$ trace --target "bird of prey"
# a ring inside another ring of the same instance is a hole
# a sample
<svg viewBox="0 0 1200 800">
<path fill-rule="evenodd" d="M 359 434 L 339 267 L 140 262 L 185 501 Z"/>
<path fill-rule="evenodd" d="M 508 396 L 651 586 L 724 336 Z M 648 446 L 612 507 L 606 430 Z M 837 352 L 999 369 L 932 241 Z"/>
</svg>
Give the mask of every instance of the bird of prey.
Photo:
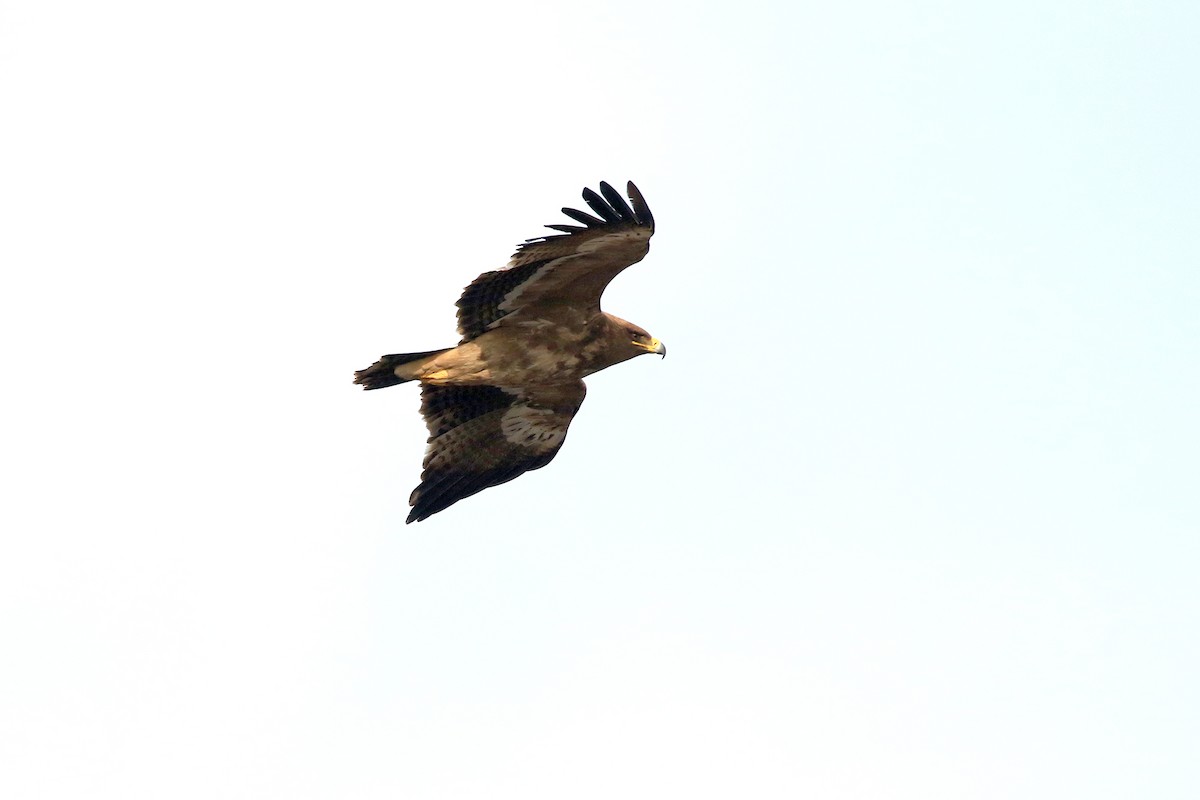
<svg viewBox="0 0 1200 800">
<path fill-rule="evenodd" d="M 581 196 L 597 217 L 569 207 L 561 211 L 580 225 L 546 225 L 557 233 L 524 241 L 504 269 L 483 273 L 466 288 L 457 303 L 460 344 L 443 350 L 386 355 L 355 375 L 355 382 L 369 391 L 415 380 L 421 383 L 421 411 L 429 432 L 421 481 L 410 497 L 407 523 L 423 520 L 463 499 L 548 464 L 562 447 L 569 426 L 585 397 L 584 377 L 647 352 L 665 356 L 666 346 L 641 327 L 600 310 L 601 294 L 616 275 L 645 256 L 655 227 L 651 212 L 633 182 L 626 184 L 630 204 L 610 185 L 601 181 L 599 194 L 585 187 Z"/>
</svg>

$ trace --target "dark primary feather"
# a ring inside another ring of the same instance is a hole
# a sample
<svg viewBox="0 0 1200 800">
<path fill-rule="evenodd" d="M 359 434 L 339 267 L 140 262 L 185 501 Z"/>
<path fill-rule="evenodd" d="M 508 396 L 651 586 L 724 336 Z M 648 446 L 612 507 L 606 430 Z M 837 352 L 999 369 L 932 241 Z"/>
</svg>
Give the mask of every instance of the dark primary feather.
<svg viewBox="0 0 1200 800">
<path fill-rule="evenodd" d="M 617 213 L 620 218 L 624 220 L 632 220 L 636 221 L 635 215 L 624 198 L 609 184 L 602 181 L 600 184 L 600 189 L 604 198 Z"/>
<path fill-rule="evenodd" d="M 584 189 L 583 196 L 590 207 L 600 213 L 595 203 L 599 203 L 608 210 L 600 219 L 582 211 L 568 207 L 562 207 L 561 212 L 588 227 L 582 228 L 574 226 L 551 224 L 544 226 L 551 229 L 563 231 L 569 235 L 582 231 L 608 227 L 627 223 L 654 230 L 654 218 L 641 192 L 632 181 L 627 182 L 627 192 L 632 203 L 632 208 L 611 185 L 602 181 L 599 185 L 607 205 L 591 189 Z M 565 238 L 560 236 L 552 235 L 527 239 L 520 247 L 525 247 L 533 244 Z M 608 220 L 613 216 L 617 219 L 614 223 Z"/>
<path fill-rule="evenodd" d="M 582 211 L 568 207 L 563 207 L 561 210 L 563 214 L 582 223 L 589 228 L 602 227 L 606 220 L 594 217 Z"/>
<path fill-rule="evenodd" d="M 633 209 L 636 220 L 638 224 L 649 228 L 653 231 L 654 227 L 654 219 L 643 196 L 635 185 L 631 181 L 627 183 L 627 191 L 633 203 Z"/>
<path fill-rule="evenodd" d="M 607 223 L 616 223 L 621 221 L 621 215 L 599 195 L 594 191 L 589 188 L 585 188 L 582 193 L 583 198 L 590 208 L 603 218 Z"/>
<path fill-rule="evenodd" d="M 564 208 L 563 213 L 583 226 L 555 224 L 546 226 L 560 233 L 530 239 L 519 245 L 507 268 L 482 274 L 466 288 L 457 303 L 459 328 L 463 341 L 469 341 L 502 322 L 509 315 L 527 308 L 530 315 L 554 306 L 553 312 L 560 314 L 567 308 L 584 315 L 598 312 L 600 296 L 610 280 L 622 270 L 643 257 L 654 229 L 654 220 L 640 192 L 631 181 L 626 186 L 632 206 L 608 183 L 601 182 L 599 194 L 588 188 L 581 194 L 589 207 L 601 216 L 596 217 L 576 209 Z M 580 247 L 598 237 L 621 231 L 637 234 L 626 240 L 605 241 L 600 247 L 581 253 Z M 515 302 L 522 307 L 499 308 L 518 286 L 523 290 Z"/>
</svg>

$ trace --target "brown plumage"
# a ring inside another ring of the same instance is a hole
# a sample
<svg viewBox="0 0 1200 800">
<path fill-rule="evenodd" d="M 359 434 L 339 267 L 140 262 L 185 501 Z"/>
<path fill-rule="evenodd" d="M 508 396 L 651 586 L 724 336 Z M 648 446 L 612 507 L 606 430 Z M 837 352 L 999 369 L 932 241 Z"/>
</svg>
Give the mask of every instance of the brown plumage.
<svg viewBox="0 0 1200 800">
<path fill-rule="evenodd" d="M 584 188 L 583 199 L 598 217 L 567 207 L 562 212 L 582 225 L 547 225 L 560 233 L 532 239 L 521 244 L 504 269 L 484 273 L 467 286 L 458 302 L 459 346 L 442 350 L 384 356 L 369 368 L 355 373 L 355 382 L 371 390 L 414 380 L 421 381 L 421 412 L 430 431 L 421 482 L 410 497 L 409 522 L 422 520 L 462 499 L 550 463 L 562 445 L 569 425 L 587 393 L 582 377 L 647 352 L 665 356 L 665 346 L 640 327 L 600 310 L 601 295 L 615 275 L 646 256 L 655 222 L 641 194 L 631 181 L 626 188 L 633 207 L 614 189 L 602 181 L 599 193 Z"/>
</svg>

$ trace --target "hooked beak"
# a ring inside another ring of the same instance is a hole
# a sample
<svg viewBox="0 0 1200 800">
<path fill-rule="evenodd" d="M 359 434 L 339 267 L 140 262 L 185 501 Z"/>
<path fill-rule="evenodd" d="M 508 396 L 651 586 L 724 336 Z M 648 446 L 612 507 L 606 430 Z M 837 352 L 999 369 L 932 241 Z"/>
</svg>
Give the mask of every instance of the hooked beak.
<svg viewBox="0 0 1200 800">
<path fill-rule="evenodd" d="M 656 338 L 651 338 L 650 342 L 644 343 L 635 340 L 631 343 L 653 354 L 657 354 L 665 358 L 666 352 L 665 346 L 661 341 Z"/>
</svg>

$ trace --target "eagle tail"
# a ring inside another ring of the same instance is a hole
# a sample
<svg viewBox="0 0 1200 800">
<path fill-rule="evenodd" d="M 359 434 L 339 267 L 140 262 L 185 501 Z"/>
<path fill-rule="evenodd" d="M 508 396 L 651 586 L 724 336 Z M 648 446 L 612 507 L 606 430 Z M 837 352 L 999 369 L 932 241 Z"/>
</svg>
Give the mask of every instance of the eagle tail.
<svg viewBox="0 0 1200 800">
<path fill-rule="evenodd" d="M 397 373 L 397 368 L 425 360 L 442 354 L 453 348 L 447 348 L 439 350 L 401 354 L 384 355 L 370 367 L 355 372 L 354 383 L 363 386 L 365 390 L 384 388 L 413 380 L 413 377 L 400 377 Z"/>
</svg>

